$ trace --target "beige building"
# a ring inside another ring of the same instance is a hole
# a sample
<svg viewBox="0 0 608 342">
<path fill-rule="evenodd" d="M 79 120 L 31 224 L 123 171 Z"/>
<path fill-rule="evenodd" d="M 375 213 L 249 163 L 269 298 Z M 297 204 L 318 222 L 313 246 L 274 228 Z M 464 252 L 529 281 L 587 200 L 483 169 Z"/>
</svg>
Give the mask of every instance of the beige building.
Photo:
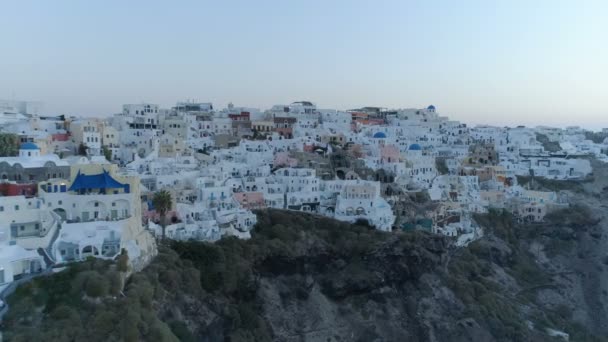
<svg viewBox="0 0 608 342">
<path fill-rule="evenodd" d="M 101 126 L 101 131 L 102 145 L 111 148 L 115 148 L 119 147 L 120 139 L 119 133 L 117 129 L 109 125 L 105 124 Z"/>
<path fill-rule="evenodd" d="M 82 142 L 88 149 L 88 155 L 99 155 L 101 151 L 102 141 L 101 131 L 102 123 L 96 119 L 79 119 L 70 123 L 70 129 L 72 136 L 72 141 L 77 149 Z"/>
<path fill-rule="evenodd" d="M 177 115 L 167 115 L 162 120 L 161 125 L 163 132 L 181 140 L 187 139 L 187 135 L 189 127 L 188 123 L 181 117 Z"/>
<path fill-rule="evenodd" d="M 268 133 L 273 131 L 275 125 L 273 121 L 252 121 L 251 124 L 252 129 L 261 133 Z"/>
<path fill-rule="evenodd" d="M 342 146 L 346 142 L 346 138 L 344 134 L 340 133 L 336 133 L 338 134 L 325 134 L 321 136 L 321 142 L 325 144 L 332 143 Z"/>
<path fill-rule="evenodd" d="M 180 155 L 184 152 L 185 148 L 184 140 L 180 138 L 176 138 L 171 135 L 166 133 L 160 137 L 159 146 L 158 156 L 162 158 L 163 157 L 175 157 Z"/>
</svg>

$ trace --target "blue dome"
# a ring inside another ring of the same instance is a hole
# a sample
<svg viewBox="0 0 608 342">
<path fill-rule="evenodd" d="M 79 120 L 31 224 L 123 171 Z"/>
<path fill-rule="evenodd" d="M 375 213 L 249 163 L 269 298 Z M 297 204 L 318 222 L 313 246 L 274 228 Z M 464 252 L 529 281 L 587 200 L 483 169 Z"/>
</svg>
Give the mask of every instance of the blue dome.
<svg viewBox="0 0 608 342">
<path fill-rule="evenodd" d="M 419 144 L 413 143 L 415 144 L 411 144 L 408 149 L 414 151 L 418 151 L 422 150 L 422 148 Z"/>
<path fill-rule="evenodd" d="M 23 150 L 39 150 L 39 148 L 36 144 L 29 142 L 28 142 L 20 145 L 20 149 Z"/>
<path fill-rule="evenodd" d="M 387 137 L 385 133 L 383 132 L 378 132 L 374 134 L 373 137 L 374 138 L 385 138 Z"/>
<path fill-rule="evenodd" d="M 433 111 L 436 109 L 434 105 L 430 105 L 426 108 L 428 109 L 426 110 Z"/>
</svg>

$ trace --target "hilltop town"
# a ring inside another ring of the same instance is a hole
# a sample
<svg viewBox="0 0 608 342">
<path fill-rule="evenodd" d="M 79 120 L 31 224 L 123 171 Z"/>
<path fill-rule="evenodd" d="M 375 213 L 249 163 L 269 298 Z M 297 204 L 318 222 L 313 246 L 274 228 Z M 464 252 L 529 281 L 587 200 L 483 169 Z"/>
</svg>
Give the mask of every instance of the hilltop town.
<svg viewBox="0 0 608 342">
<path fill-rule="evenodd" d="M 568 191 L 537 191 L 531 184 L 538 182 L 584 180 L 592 174 L 591 160 L 608 161 L 608 128 L 598 133 L 579 128 L 470 126 L 439 114 L 437 107 L 402 109 L 366 107 L 346 111 L 318 108 L 310 101 L 301 101 L 264 110 L 234 106 L 216 110 L 211 103 L 182 102 L 169 109 L 153 104 L 125 104 L 119 114 L 102 118 L 43 116 L 37 103 L 0 100 L 0 285 L 3 290 L 16 281 L 50 271 L 53 267 L 91 257 L 112 260 L 127 252 L 133 270 L 140 270 L 156 256 L 158 239 L 216 241 L 227 235 L 247 239 L 257 220 L 255 211 L 267 208 L 300 211 L 352 223 L 364 221 L 378 230 L 389 232 L 420 230 L 452 237 L 458 245 L 464 246 L 485 234 L 473 215 L 504 208 L 522 223 L 540 223 L 551 210 L 569 205 Z M 162 190 L 170 193 L 171 203 L 164 223 L 154 205 L 153 197 Z"/>
</svg>

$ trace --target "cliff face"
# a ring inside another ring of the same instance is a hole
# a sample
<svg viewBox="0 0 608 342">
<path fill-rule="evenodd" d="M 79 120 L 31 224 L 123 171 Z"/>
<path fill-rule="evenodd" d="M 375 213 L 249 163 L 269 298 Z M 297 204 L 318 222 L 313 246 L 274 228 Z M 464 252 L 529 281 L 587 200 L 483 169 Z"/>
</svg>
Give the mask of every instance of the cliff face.
<svg viewBox="0 0 608 342">
<path fill-rule="evenodd" d="M 608 332 L 602 318 L 606 317 L 605 272 L 603 243 L 605 224 L 599 213 L 581 206 L 555 211 L 545 224 L 527 225 L 514 224 L 509 213 L 495 212 L 477 218 L 487 229 L 487 236 L 464 249 L 455 249 L 449 239 L 424 233 L 382 234 L 357 225 L 349 227 L 334 221 L 299 214 L 271 211 L 262 214 L 259 227 L 251 243 L 257 246 L 243 248 L 240 241 L 231 242 L 222 250 L 240 253 L 244 258 L 237 265 L 247 264 L 239 273 L 243 276 L 234 291 L 222 284 L 214 298 L 220 298 L 229 309 L 222 313 L 215 310 L 215 315 L 203 324 L 194 322 L 188 323 L 197 337 L 208 340 L 342 341 L 552 341 L 548 329 L 567 332 L 574 341 L 601 341 Z M 173 247 L 183 257 L 200 266 L 199 247 L 188 244 L 178 244 Z M 196 321 L 195 314 L 184 314 Z M 200 303 L 207 310 L 212 306 Z"/>
<path fill-rule="evenodd" d="M 571 341 L 604 341 L 608 335 L 608 283 L 607 199 L 603 184 L 608 178 L 601 167 L 593 179 L 572 190 L 571 199 L 577 205 L 548 214 L 547 223 L 530 225 L 515 224 L 509 214 L 497 211 L 476 218 L 486 229 L 486 236 L 465 248 L 455 248 L 450 239 L 419 232 L 387 234 L 372 230 L 362 222 L 353 225 L 299 213 L 272 210 L 259 213 L 259 223 L 250 240 L 224 239 L 215 244 L 195 242 L 175 242 L 169 247 L 162 247 L 154 261 L 140 273 L 134 275 L 125 286 L 124 296 L 104 296 L 102 291 L 91 291 L 92 279 L 80 276 L 78 270 L 49 277 L 44 284 L 33 284 L 27 295 L 10 299 L 11 310 L 4 323 L 5 338 L 12 340 L 37 340 L 65 335 L 67 340 L 99 340 L 118 339 L 139 340 L 236 341 L 553 341 L 552 330 L 568 333 Z M 78 268 L 89 275 L 96 266 Z M 100 270 L 96 279 L 110 273 Z M 80 326 L 65 319 L 76 319 Z"/>
<path fill-rule="evenodd" d="M 315 257 L 309 255 L 291 260 L 278 268 L 264 265 L 258 294 L 262 302 L 264 316 L 277 340 L 288 341 L 314 340 L 319 341 L 356 338 L 362 341 L 385 340 L 427 340 L 428 332 L 423 321 L 419 319 L 418 306 L 423 293 L 430 294 L 433 278 L 429 270 L 438 269 L 446 256 L 446 240 L 429 236 L 421 237 L 410 242 L 406 236 L 389 238 L 369 253 L 353 258 L 330 251 L 323 251 Z"/>
</svg>

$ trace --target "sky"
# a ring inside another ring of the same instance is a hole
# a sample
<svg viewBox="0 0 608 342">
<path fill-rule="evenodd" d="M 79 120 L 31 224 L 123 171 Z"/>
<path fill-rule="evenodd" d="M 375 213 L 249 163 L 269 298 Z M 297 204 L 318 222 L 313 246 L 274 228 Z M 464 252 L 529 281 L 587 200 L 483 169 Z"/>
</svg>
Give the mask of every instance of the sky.
<svg viewBox="0 0 608 342">
<path fill-rule="evenodd" d="M 238 106 L 265 108 L 300 100 L 311 100 L 320 108 L 348 109 L 366 106 L 397 108 L 422 108 L 433 103 L 442 115 L 471 124 L 579 126 L 595 129 L 608 125 L 608 1 L 517 0 L 471 1 L 344 0 L 220 1 L 121 1 L 14 0 L 0 2 L 0 98 L 42 101 L 45 113 L 91 116 L 107 116 L 121 111 L 122 104 L 148 102 L 168 107 L 186 99 L 213 103 L 218 109 L 231 102 Z"/>
</svg>

